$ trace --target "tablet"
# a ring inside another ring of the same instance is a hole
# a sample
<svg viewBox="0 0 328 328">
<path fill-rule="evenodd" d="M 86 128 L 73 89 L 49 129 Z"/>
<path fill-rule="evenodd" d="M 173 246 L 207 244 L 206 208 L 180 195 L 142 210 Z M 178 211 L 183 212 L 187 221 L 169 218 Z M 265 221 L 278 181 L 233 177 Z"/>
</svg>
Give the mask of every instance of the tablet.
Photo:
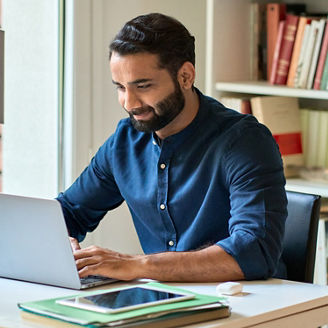
<svg viewBox="0 0 328 328">
<path fill-rule="evenodd" d="M 152 306 L 167 303 L 188 300 L 195 297 L 192 293 L 176 292 L 162 288 L 147 286 L 134 286 L 132 287 L 127 287 L 99 293 L 88 296 L 79 296 L 71 298 L 57 300 L 56 302 L 63 305 L 99 312 L 104 313 L 114 313 L 132 310 L 144 307 Z"/>
</svg>

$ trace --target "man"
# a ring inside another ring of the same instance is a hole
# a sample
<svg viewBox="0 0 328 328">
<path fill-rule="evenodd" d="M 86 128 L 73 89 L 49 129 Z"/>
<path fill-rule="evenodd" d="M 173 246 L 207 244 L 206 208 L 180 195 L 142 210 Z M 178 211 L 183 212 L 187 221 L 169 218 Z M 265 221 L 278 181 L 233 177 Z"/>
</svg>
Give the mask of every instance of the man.
<svg viewBox="0 0 328 328">
<path fill-rule="evenodd" d="M 81 277 L 91 274 L 98 274 L 124 280 L 148 278 L 166 281 L 218 281 L 266 278 L 279 273 L 280 259 L 286 212 L 285 182 L 280 154 L 276 144 L 267 128 L 259 124 L 254 117 L 240 114 L 203 95 L 194 87 L 195 71 L 194 39 L 182 24 L 172 18 L 159 14 L 150 14 L 137 17 L 126 23 L 110 45 L 110 65 L 113 83 L 117 88 L 119 102 L 130 117 L 121 121 L 115 132 L 98 151 L 90 164 L 70 188 L 57 197 L 61 204 L 72 241 L 77 266 Z M 108 211 L 120 205 L 124 200 L 128 205 L 145 255 L 132 256 L 93 246 L 81 250 L 77 242 L 82 240 L 87 232 L 95 229 L 100 221 Z"/>
</svg>

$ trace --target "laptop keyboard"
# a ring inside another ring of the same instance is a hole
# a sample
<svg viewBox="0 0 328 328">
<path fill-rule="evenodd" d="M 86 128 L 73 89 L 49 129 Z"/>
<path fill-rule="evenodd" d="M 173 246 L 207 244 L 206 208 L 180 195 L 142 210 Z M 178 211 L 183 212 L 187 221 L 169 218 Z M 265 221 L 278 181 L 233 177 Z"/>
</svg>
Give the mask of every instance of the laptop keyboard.
<svg viewBox="0 0 328 328">
<path fill-rule="evenodd" d="M 95 283 L 95 282 L 109 280 L 109 278 L 107 277 L 102 276 L 98 275 L 91 275 L 81 278 L 80 279 L 82 284 L 86 284 Z"/>
</svg>

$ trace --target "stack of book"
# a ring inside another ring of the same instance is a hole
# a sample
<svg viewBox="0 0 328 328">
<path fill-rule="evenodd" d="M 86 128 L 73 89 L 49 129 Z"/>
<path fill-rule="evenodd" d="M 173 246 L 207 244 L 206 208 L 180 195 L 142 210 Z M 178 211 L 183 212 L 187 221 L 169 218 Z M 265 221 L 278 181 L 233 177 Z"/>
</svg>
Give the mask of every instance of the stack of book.
<svg viewBox="0 0 328 328">
<path fill-rule="evenodd" d="M 306 9 L 305 5 L 298 4 L 273 3 L 263 4 L 251 4 L 251 16 L 253 20 L 260 15 L 254 15 L 254 11 L 262 14 L 262 29 L 264 24 L 266 28 L 266 38 L 262 38 L 261 48 L 265 51 L 254 58 L 251 56 L 253 62 L 257 60 L 259 56 L 262 56 L 262 61 L 266 63 L 266 74 L 265 78 L 272 84 L 285 85 L 296 88 L 323 90 L 328 90 L 328 32 L 327 15 L 323 14 L 314 14 L 306 13 Z M 251 21 L 251 33 L 260 34 L 255 29 L 259 24 Z M 259 48 L 259 40 L 252 37 L 253 43 L 252 49 L 256 46 Z M 265 68 L 259 68 L 259 63 L 251 63 L 251 68 L 258 66 L 258 70 Z M 252 79 L 256 79 L 256 73 L 252 72 Z"/>
<path fill-rule="evenodd" d="M 302 139 L 303 148 L 305 157 L 305 167 L 310 168 L 328 168 L 328 111 L 324 110 L 308 109 L 302 108 L 300 111 L 301 115 Z"/>
<path fill-rule="evenodd" d="M 195 296 L 193 299 L 171 303 L 150 306 L 122 312 L 112 313 L 101 313 L 63 305 L 58 303 L 57 301 L 64 298 L 58 298 L 35 301 L 17 304 L 22 311 L 22 316 L 24 320 L 36 323 L 40 325 L 54 325 L 60 327 L 70 327 L 77 324 L 82 326 L 93 327 L 118 327 L 122 328 L 133 327 L 160 327 L 164 328 L 173 327 L 179 327 L 189 324 L 222 318 L 230 315 L 230 309 L 224 297 L 220 297 L 193 293 Z M 172 287 L 158 283 L 152 282 L 145 285 L 153 287 L 169 289 L 174 292 L 187 292 L 179 288 Z M 97 295 L 104 292 L 100 290 L 84 293 L 83 296 L 88 296 Z M 70 297 L 75 297 L 78 295 L 74 295 Z"/>
<path fill-rule="evenodd" d="M 279 147 L 283 162 L 284 168 L 285 177 L 293 177 L 299 175 L 299 169 L 304 166 L 304 155 L 302 145 L 302 135 L 299 106 L 297 98 L 290 97 L 262 96 L 251 98 L 251 104 L 253 115 L 257 118 L 259 122 L 267 126 L 271 132 Z"/>
<path fill-rule="evenodd" d="M 257 118 L 259 122 L 267 126 L 276 140 L 281 152 L 285 168 L 285 173 L 286 177 L 298 176 L 300 168 L 317 168 L 328 169 L 328 110 L 321 110 L 313 108 L 299 108 L 298 99 L 293 97 L 265 96 L 250 97 L 234 95 L 236 96 L 223 96 L 219 98 L 219 101 L 228 108 L 233 109 L 243 114 L 252 114 Z"/>
</svg>

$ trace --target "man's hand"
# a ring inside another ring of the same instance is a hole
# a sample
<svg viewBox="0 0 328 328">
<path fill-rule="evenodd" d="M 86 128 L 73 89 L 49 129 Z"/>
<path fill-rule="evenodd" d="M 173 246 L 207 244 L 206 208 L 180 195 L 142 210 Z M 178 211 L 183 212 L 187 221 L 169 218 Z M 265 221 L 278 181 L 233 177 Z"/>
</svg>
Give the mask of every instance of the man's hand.
<svg viewBox="0 0 328 328">
<path fill-rule="evenodd" d="M 163 281 L 205 282 L 215 281 L 244 280 L 244 275 L 235 259 L 227 253 L 219 246 L 214 245 L 197 251 L 183 252 L 166 252 L 147 255 L 126 255 L 106 249 L 95 246 L 91 246 L 87 248 L 76 250 L 74 255 L 80 277 L 84 277 L 90 275 L 100 275 L 121 280 L 131 280 L 145 278 L 153 279 Z"/>
<path fill-rule="evenodd" d="M 131 280 L 141 278 L 139 274 L 140 270 L 139 270 L 142 265 L 142 256 L 140 255 L 132 256 L 123 254 L 99 247 L 95 246 L 91 246 L 84 249 L 76 250 L 74 253 L 76 264 L 81 278 L 90 275 L 100 275 L 123 280 Z"/>
</svg>

